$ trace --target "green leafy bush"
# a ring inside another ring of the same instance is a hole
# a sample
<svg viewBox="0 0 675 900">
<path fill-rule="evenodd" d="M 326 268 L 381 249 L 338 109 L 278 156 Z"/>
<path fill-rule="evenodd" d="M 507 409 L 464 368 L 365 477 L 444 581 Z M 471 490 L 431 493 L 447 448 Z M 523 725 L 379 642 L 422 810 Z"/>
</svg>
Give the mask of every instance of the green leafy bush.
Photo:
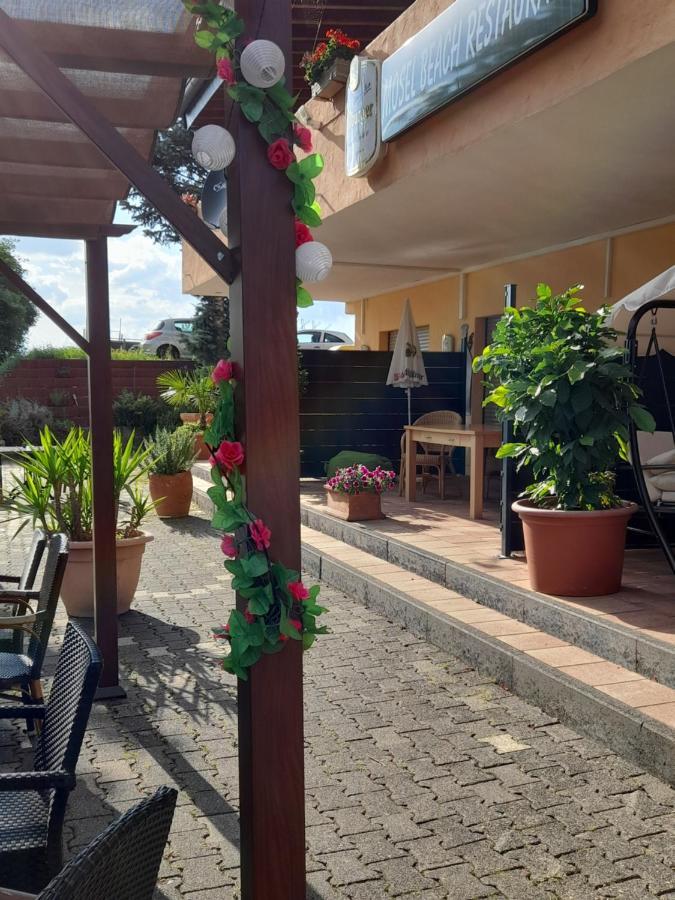
<svg viewBox="0 0 675 900">
<path fill-rule="evenodd" d="M 120 393 L 113 403 L 113 414 L 115 426 L 126 432 L 133 430 L 139 438 L 149 437 L 159 428 L 166 428 L 172 430 L 180 424 L 179 414 L 159 399 L 125 390 Z"/>
<path fill-rule="evenodd" d="M 0 408 L 0 438 L 6 446 L 18 446 L 35 443 L 38 439 L 42 428 L 53 425 L 53 415 L 48 408 L 28 399 L 18 398 L 7 401 L 6 405 Z"/>
<path fill-rule="evenodd" d="M 516 458 L 519 467 L 530 466 L 536 480 L 524 493 L 537 505 L 561 509 L 593 510 L 619 506 L 622 500 L 615 494 L 613 469 L 619 459 L 627 459 L 628 423 L 631 417 L 641 431 L 654 431 L 655 423 L 650 414 L 638 403 L 640 392 L 634 383 L 623 349 L 615 343 L 616 333 L 605 324 L 607 308 L 591 314 L 582 305 L 580 284 L 556 296 L 548 285 L 538 284 L 536 305 L 519 309 L 506 309 L 497 326 L 491 343 L 474 362 L 474 371 L 485 373 L 490 392 L 484 403 L 498 406 L 500 419 L 514 421 L 517 441 L 503 445 L 496 456 Z"/>
<path fill-rule="evenodd" d="M 196 459 L 194 431 L 188 426 L 184 426 L 172 431 L 162 428 L 158 429 L 153 440 L 147 441 L 149 472 L 157 475 L 172 476 L 190 470 Z"/>
</svg>

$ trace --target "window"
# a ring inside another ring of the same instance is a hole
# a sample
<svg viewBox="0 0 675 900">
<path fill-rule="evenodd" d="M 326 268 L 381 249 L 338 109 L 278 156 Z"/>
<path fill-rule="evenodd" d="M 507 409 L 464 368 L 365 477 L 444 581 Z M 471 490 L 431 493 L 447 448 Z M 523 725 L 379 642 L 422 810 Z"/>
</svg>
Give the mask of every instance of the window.
<svg viewBox="0 0 675 900">
<path fill-rule="evenodd" d="M 160 321 L 158 325 L 153 329 L 151 330 L 158 331 L 162 331 L 165 327 L 165 321 Z"/>
<path fill-rule="evenodd" d="M 302 344 L 321 343 L 321 332 L 302 332 L 298 334 L 298 343 Z"/>
<path fill-rule="evenodd" d="M 333 343 L 344 343 L 344 340 L 336 335 L 330 332 L 324 332 L 324 342 Z"/>
<path fill-rule="evenodd" d="M 423 352 L 430 352 L 430 330 L 429 326 L 421 326 L 417 328 L 417 334 L 419 349 Z M 395 346 L 398 334 L 398 330 L 390 331 L 388 337 L 388 350 L 393 353 Z"/>
<path fill-rule="evenodd" d="M 191 334 L 193 330 L 193 320 L 184 320 L 182 321 L 175 321 L 175 327 L 177 331 L 187 334 Z"/>
</svg>

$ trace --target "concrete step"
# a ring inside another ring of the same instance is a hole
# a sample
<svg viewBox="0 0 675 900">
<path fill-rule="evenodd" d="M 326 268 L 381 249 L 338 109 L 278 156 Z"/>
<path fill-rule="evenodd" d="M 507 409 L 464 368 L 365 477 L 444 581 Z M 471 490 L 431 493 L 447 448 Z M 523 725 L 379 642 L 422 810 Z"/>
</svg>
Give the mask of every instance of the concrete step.
<svg viewBox="0 0 675 900">
<path fill-rule="evenodd" d="M 592 610 L 577 606 L 573 607 L 558 600 L 506 582 L 436 554 L 359 524 L 346 522 L 308 505 L 302 504 L 302 521 L 304 525 L 397 566 L 519 621 L 563 640 L 625 668 L 675 689 L 675 646 L 638 630 L 593 614 L 602 611 L 602 604 L 611 602 L 611 598 L 600 598 Z"/>
<path fill-rule="evenodd" d="M 532 702 L 567 725 L 599 741 L 675 785 L 675 691 L 579 647 L 571 642 L 475 601 L 433 581 L 313 529 L 303 527 L 303 569 L 435 645 L 465 659 L 467 663 L 517 695 Z"/>
</svg>

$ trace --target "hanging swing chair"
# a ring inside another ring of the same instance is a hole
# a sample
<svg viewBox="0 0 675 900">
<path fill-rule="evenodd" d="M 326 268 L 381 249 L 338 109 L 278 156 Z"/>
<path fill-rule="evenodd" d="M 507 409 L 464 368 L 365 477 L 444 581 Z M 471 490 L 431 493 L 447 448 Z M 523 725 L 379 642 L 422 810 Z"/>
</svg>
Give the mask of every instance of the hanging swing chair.
<svg viewBox="0 0 675 900">
<path fill-rule="evenodd" d="M 613 306 L 608 322 L 614 327 L 622 313 L 632 313 L 626 332 L 626 349 L 636 382 L 643 391 L 646 404 L 653 409 L 658 408 L 657 429 L 653 434 L 639 431 L 632 421 L 629 426 L 630 459 L 643 511 L 651 529 L 675 575 L 675 554 L 667 533 L 667 521 L 675 516 L 675 381 L 672 374 L 673 365 L 667 368 L 666 363 L 673 357 L 660 346 L 659 327 L 659 314 L 667 310 L 675 310 L 675 265 L 669 269 Z M 644 332 L 638 333 L 646 316 L 650 317 L 646 351 L 640 356 L 639 351 Z"/>
</svg>

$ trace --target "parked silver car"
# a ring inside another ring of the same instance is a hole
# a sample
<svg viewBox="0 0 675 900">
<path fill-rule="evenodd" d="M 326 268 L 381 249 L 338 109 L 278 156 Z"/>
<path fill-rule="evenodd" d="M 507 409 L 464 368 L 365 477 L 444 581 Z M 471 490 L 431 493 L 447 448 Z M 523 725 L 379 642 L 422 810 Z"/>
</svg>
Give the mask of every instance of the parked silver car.
<svg viewBox="0 0 675 900">
<path fill-rule="evenodd" d="M 144 352 L 162 358 L 172 359 L 191 358 L 191 353 L 188 341 L 192 333 L 195 319 L 164 319 L 154 329 L 147 333 L 140 345 L 140 349 Z"/>
<path fill-rule="evenodd" d="M 338 331 L 313 329 L 298 331 L 298 344 L 301 349 L 305 350 L 310 349 L 337 350 L 346 345 L 352 345 L 353 341 L 347 334 Z"/>
</svg>

